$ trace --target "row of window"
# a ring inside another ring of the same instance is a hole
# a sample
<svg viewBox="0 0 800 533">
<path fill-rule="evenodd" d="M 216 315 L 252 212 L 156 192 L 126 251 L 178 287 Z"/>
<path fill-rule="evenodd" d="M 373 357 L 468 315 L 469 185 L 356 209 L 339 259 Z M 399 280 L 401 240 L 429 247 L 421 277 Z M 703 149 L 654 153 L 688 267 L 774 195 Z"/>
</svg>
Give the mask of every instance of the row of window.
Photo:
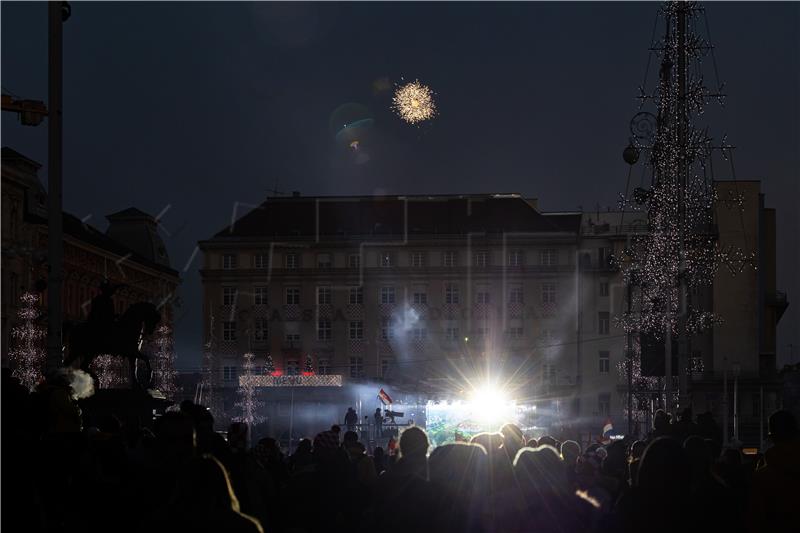
<svg viewBox="0 0 800 533">
<path fill-rule="evenodd" d="M 269 337 L 269 320 L 264 317 L 259 317 L 253 320 L 253 340 L 258 341 L 266 341 Z M 333 337 L 332 319 L 323 317 L 317 320 L 317 341 L 331 341 Z M 390 317 L 382 317 L 380 324 L 380 335 L 383 340 L 393 339 L 398 328 Z M 364 340 L 364 322 L 360 320 L 348 321 L 348 340 Z M 222 332 L 223 340 L 230 341 L 237 341 L 237 321 L 222 321 Z M 301 341 L 297 322 L 287 322 L 285 326 L 285 340 L 290 343 Z M 608 312 L 599 312 L 598 317 L 598 335 L 609 335 L 610 320 Z M 459 327 L 454 325 L 447 325 L 444 329 L 444 340 L 454 341 L 461 338 L 461 332 Z M 422 325 L 417 325 L 410 329 L 410 335 L 412 339 L 422 341 L 428 338 L 427 328 Z M 524 337 L 524 328 L 520 325 L 514 325 L 506 329 L 506 333 L 511 339 Z M 478 327 L 472 332 L 477 338 L 489 337 L 489 329 L 485 327 Z M 552 339 L 552 332 L 544 329 L 542 337 L 546 340 Z"/>
<path fill-rule="evenodd" d="M 555 283 L 546 282 L 540 284 L 540 298 L 542 304 L 556 304 L 557 287 Z M 461 300 L 461 293 L 459 285 L 452 283 L 446 283 L 444 289 L 444 304 L 459 304 Z M 378 304 L 395 304 L 397 300 L 397 292 L 395 286 L 381 286 L 378 293 Z M 236 305 L 239 291 L 236 286 L 224 286 L 222 290 L 222 305 Z M 328 286 L 321 286 L 316 288 L 316 304 L 321 305 L 328 305 L 332 303 L 332 288 Z M 299 305 L 301 293 L 299 287 L 286 287 L 284 291 L 284 301 L 286 305 Z M 255 305 L 268 305 L 268 286 L 258 286 L 253 288 L 253 300 Z M 416 286 L 413 290 L 411 300 L 413 304 L 428 304 L 428 294 L 426 289 Z M 350 287 L 349 292 L 349 304 L 364 304 L 364 294 L 363 287 Z M 524 304 L 524 295 L 522 287 L 512 287 L 509 291 L 508 304 Z M 491 292 L 483 290 L 477 290 L 474 294 L 474 303 L 479 304 L 491 304 Z M 601 295 L 607 295 L 608 289 L 608 282 L 601 282 Z"/>
<path fill-rule="evenodd" d="M 541 249 L 539 253 L 539 265 L 546 266 L 556 266 L 558 262 L 558 254 L 556 249 Z M 410 267 L 421 268 L 429 266 L 428 254 L 423 251 L 413 251 L 408 253 Z M 525 263 L 525 256 L 523 250 L 511 250 L 506 257 L 506 267 L 522 267 Z M 472 265 L 479 268 L 484 268 L 491 265 L 491 254 L 487 251 L 483 250 L 472 253 Z M 397 259 L 396 252 L 388 251 L 380 251 L 378 257 L 378 265 L 385 268 L 397 266 Z M 294 252 L 285 252 L 283 256 L 283 268 L 290 269 L 301 268 L 301 254 Z M 459 252 L 450 250 L 443 252 L 440 266 L 447 267 L 455 267 L 459 265 Z M 252 267 L 256 269 L 269 269 L 271 256 L 267 253 L 259 253 L 252 256 Z M 332 253 L 317 253 L 316 258 L 316 268 L 331 269 L 333 265 Z M 222 269 L 238 269 L 238 254 L 222 254 Z M 361 268 L 361 255 L 356 253 L 347 255 L 347 268 Z"/>
</svg>

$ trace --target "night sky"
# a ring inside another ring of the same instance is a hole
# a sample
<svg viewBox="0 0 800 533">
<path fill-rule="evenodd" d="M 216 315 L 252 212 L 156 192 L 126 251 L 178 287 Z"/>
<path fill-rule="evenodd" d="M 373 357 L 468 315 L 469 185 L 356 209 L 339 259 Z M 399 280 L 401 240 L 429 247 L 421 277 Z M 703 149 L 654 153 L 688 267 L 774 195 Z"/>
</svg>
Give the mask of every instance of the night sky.
<svg viewBox="0 0 800 533">
<path fill-rule="evenodd" d="M 163 233 L 174 267 L 183 271 L 197 243 L 229 224 L 233 208 L 259 204 L 274 189 L 308 195 L 515 192 L 539 198 L 543 210 L 590 210 L 615 206 L 628 170 L 620 155 L 629 138 L 628 122 L 637 109 L 636 94 L 643 79 L 657 3 L 379 3 L 322 4 L 156 3 L 73 3 L 72 16 L 64 26 L 64 208 L 104 230 L 106 215 L 133 205 L 154 215 L 165 209 Z M 736 178 L 761 180 L 767 206 L 778 209 L 778 288 L 789 291 L 790 306 L 779 327 L 779 363 L 789 362 L 789 343 L 794 345 L 794 363 L 800 359 L 800 290 L 797 237 L 800 225 L 800 3 L 709 3 L 707 11 L 718 66 L 728 97 L 724 111 L 708 113 L 717 139 L 725 132 L 736 149 Z M 45 3 L 2 3 L 2 90 L 26 98 L 47 100 L 47 20 Z M 183 275 L 176 345 L 181 368 L 198 367 L 201 348 L 201 292 L 198 256 Z M 436 91 L 440 116 L 420 128 L 408 126 L 389 111 L 391 91 L 381 88 L 404 79 L 421 79 Z M 334 139 L 330 123 L 332 112 L 343 103 L 359 103 L 369 110 L 375 124 L 361 143 L 360 159 Z M 13 114 L 3 113 L 1 143 L 45 164 L 40 174 L 46 181 L 47 127 L 21 127 Z M 730 178 L 729 167 L 718 166 L 717 178 Z"/>
</svg>

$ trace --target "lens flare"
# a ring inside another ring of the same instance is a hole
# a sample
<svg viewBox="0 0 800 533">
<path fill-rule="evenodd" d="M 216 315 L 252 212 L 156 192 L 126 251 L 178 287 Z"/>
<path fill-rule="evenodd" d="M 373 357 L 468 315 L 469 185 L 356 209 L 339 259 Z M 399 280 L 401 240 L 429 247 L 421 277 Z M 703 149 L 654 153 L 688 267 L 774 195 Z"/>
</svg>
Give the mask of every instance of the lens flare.
<svg viewBox="0 0 800 533">
<path fill-rule="evenodd" d="M 500 423 L 511 421 L 514 417 L 515 411 L 515 404 L 501 387 L 495 385 L 487 384 L 477 388 L 472 392 L 469 403 L 472 416 L 479 422 L 483 424 Z"/>
<path fill-rule="evenodd" d="M 402 86 L 397 89 L 394 94 L 392 107 L 401 119 L 411 124 L 415 124 L 430 119 L 436 115 L 436 106 L 433 97 L 434 93 L 429 87 L 416 80 L 415 81 Z"/>
</svg>

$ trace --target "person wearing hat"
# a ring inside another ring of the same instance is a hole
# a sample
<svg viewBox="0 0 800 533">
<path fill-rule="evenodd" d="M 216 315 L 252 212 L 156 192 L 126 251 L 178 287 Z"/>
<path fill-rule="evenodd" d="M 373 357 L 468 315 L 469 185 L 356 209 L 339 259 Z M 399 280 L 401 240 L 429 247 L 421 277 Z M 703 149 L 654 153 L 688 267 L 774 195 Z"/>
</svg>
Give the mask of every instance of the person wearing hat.
<svg viewBox="0 0 800 533">
<path fill-rule="evenodd" d="M 800 508 L 797 504 L 797 489 L 800 484 L 800 433 L 797 420 L 791 412 L 779 409 L 768 418 L 768 435 L 774 446 L 765 452 L 764 465 L 754 473 L 748 517 L 749 530 L 753 532 L 761 531 L 773 533 L 796 531 L 800 521 Z"/>
</svg>

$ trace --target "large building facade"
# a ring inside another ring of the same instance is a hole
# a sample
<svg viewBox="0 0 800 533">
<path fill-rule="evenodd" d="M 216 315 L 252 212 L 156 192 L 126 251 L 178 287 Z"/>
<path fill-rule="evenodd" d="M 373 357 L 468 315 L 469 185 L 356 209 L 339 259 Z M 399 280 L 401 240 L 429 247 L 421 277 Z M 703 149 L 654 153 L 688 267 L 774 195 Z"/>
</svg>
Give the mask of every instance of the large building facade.
<svg viewBox="0 0 800 533">
<path fill-rule="evenodd" d="M 148 301 L 159 305 L 164 323 L 170 323 L 180 280 L 177 271 L 171 268 L 167 251 L 156 229 L 154 217 L 132 208 L 108 216 L 109 226 L 105 233 L 69 213 L 64 213 L 63 222 L 64 257 L 63 314 L 65 322 L 79 322 L 85 320 L 90 310 L 90 303 L 104 280 L 124 284 L 114 295 L 116 311 L 120 315 L 132 303 Z M 17 322 L 21 295 L 26 292 L 40 292 L 43 312 L 47 303 L 47 209 L 46 192 L 38 176 L 40 164 L 5 146 L 2 153 L 2 352 L 5 366 L 13 327 Z"/>
<path fill-rule="evenodd" d="M 362 197 L 274 197 L 202 243 L 205 342 L 213 347 L 213 384 L 230 396 L 239 384 L 243 352 L 255 354 L 255 372 L 263 375 L 272 364 L 272 375 L 301 376 L 310 362 L 315 375 L 337 375 L 347 384 L 375 383 L 430 399 L 456 399 L 472 386 L 491 380 L 507 386 L 519 400 L 537 405 L 538 425 L 563 434 L 597 435 L 608 418 L 624 431 L 626 392 L 623 368 L 626 336 L 616 323 L 626 301 L 622 278 L 612 259 L 632 232 L 647 231 L 642 213 L 542 213 L 534 201 L 512 193 L 482 195 Z M 774 268 L 774 245 L 758 255 L 766 262 L 763 269 L 740 274 L 739 280 L 757 292 L 772 287 L 757 280 Z M 713 380 L 716 354 L 709 334 L 693 344 L 708 360 L 706 378 Z M 770 299 L 763 300 L 764 349 L 774 340 L 775 316 L 769 314 Z M 726 282 L 721 279 L 713 288 L 718 304 L 739 309 L 716 294 Z M 761 240 L 774 243 L 774 226 L 761 229 Z M 731 222 L 720 218 L 720 236 L 725 237 Z M 758 361 L 763 353 L 746 350 L 748 361 Z M 726 334 L 744 335 L 735 325 Z"/>
</svg>

